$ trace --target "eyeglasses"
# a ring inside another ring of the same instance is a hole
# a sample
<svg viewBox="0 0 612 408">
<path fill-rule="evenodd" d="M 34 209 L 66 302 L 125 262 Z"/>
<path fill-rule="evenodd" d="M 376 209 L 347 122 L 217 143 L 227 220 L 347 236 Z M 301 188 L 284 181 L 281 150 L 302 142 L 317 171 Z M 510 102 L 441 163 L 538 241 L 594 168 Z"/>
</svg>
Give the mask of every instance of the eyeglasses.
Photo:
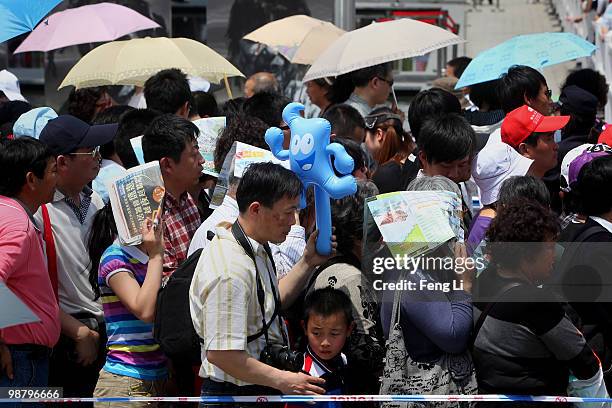
<svg viewBox="0 0 612 408">
<path fill-rule="evenodd" d="M 100 153 L 100 146 L 96 146 L 91 152 L 79 152 L 69 153 L 69 155 L 80 155 L 91 156 L 92 158 L 96 158 Z"/>
<path fill-rule="evenodd" d="M 378 79 L 386 83 L 391 87 L 394 85 L 394 80 L 388 80 L 379 76 L 377 76 Z"/>
<path fill-rule="evenodd" d="M 546 94 L 547 98 L 551 99 L 552 95 L 552 90 L 548 89 L 545 92 L 545 96 Z"/>
</svg>

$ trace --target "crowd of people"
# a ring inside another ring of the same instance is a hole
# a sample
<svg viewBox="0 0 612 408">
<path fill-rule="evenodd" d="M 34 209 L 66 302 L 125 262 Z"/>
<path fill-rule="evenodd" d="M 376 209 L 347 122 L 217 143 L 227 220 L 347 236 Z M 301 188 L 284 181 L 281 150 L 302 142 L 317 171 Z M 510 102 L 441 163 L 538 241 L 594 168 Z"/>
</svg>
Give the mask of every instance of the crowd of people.
<svg viewBox="0 0 612 408">
<path fill-rule="evenodd" d="M 194 119 L 225 115 L 226 125 L 215 144 L 214 165 L 219 172 L 235 141 L 270 150 L 263 136 L 270 127 L 283 129 L 286 150 L 292 134 L 281 113 L 290 100 L 282 95 L 273 75 L 261 72 L 246 80 L 245 95 L 219 105 L 209 92 L 192 92 L 186 75 L 177 69 L 163 70 L 147 80 L 143 91 L 146 109 L 116 104 L 105 87 L 74 90 L 62 115 L 46 107 L 32 108 L 16 87 L 4 87 L 1 94 L 0 197 L 0 278 L 35 314 L 40 321 L 0 329 L 0 387 L 62 387 L 64 397 L 215 396 L 294 394 L 421 394 L 436 393 L 607 396 L 606 386 L 612 387 L 612 297 L 605 298 L 612 253 L 604 244 L 612 241 L 612 132 L 599 117 L 609 91 L 604 76 L 587 68 L 570 73 L 555 104 L 544 76 L 532 67 L 514 66 L 500 78 L 456 92 L 453 87 L 470 60 L 464 57 L 448 62 L 447 77 L 413 97 L 407 114 L 387 104 L 394 80 L 390 63 L 372 66 L 338 77 L 307 82 L 307 94 L 331 125 L 331 140 L 340 144 L 353 159 L 357 193 L 331 202 L 334 252 L 326 257 L 316 252 L 315 198 L 292 171 L 276 163 L 251 164 L 240 178 L 231 175 L 223 202 L 213 210 L 209 205 L 216 178 L 204 175 Z M 376 293 L 372 285 L 364 243 L 369 223 L 366 199 L 382 193 L 405 191 L 449 191 L 461 200 L 461 239 L 452 239 L 427 256 L 480 257 L 484 265 L 459 272 L 423 267 L 406 279 L 440 284 L 461 279 L 461 286 L 448 291 Z M 165 190 L 162 212 L 142 225 L 142 244 L 122 246 L 105 183 L 142 162 L 159 162 Z M 164 319 L 189 322 L 183 337 L 196 342 L 183 351 L 159 339 Z M 183 296 L 171 297 L 176 313 L 159 301 L 167 288 L 185 281 Z M 587 299 L 574 296 L 568 282 L 590 284 Z M 95 406 L 144 406 L 156 403 L 95 402 Z M 130 140 L 142 135 L 141 159 Z M 569 271 L 557 280 L 560 264 Z"/>
</svg>

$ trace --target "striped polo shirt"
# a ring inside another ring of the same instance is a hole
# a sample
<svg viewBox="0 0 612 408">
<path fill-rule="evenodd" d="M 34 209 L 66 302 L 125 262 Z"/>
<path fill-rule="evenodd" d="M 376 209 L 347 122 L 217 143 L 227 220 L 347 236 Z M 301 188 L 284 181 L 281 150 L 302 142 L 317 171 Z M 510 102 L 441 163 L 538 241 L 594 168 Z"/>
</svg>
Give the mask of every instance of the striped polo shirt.
<svg viewBox="0 0 612 408">
<path fill-rule="evenodd" d="M 263 335 L 251 342 L 247 342 L 247 337 L 258 332 L 263 327 L 261 309 L 257 300 L 255 265 L 234 237 L 231 232 L 222 227 L 216 227 L 215 236 L 203 250 L 196 267 L 190 288 L 190 311 L 195 330 L 203 341 L 201 348 L 202 363 L 199 374 L 203 378 L 207 378 L 220 382 L 229 382 L 239 386 L 250 384 L 226 373 L 207 359 L 207 351 L 245 350 L 251 357 L 258 359 L 266 343 Z M 248 238 L 253 248 L 262 284 L 265 292 L 264 307 L 266 322 L 272 317 L 275 306 L 272 292 L 279 293 L 278 284 L 272 265 L 263 246 L 252 239 Z M 287 332 L 283 321 L 277 317 L 268 331 L 271 344 L 283 344 L 283 335 L 281 330 Z"/>
<path fill-rule="evenodd" d="M 104 251 L 101 259 L 98 280 L 100 288 L 108 338 L 107 345 L 108 351 L 104 370 L 111 373 L 146 380 L 155 380 L 167 378 L 166 358 L 153 338 L 153 324 L 141 321 L 128 310 L 113 292 L 108 283 L 110 278 L 115 274 L 121 272 L 131 273 L 141 287 L 146 276 L 148 260 L 148 256 L 134 246 L 121 246 L 116 242 Z"/>
</svg>

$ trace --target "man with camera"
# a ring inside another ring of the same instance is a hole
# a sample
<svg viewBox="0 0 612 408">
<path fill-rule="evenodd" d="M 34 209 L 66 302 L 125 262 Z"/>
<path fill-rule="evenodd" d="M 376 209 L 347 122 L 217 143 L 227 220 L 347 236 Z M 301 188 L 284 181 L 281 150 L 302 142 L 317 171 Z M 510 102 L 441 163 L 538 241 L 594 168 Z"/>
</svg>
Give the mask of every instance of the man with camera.
<svg viewBox="0 0 612 408">
<path fill-rule="evenodd" d="M 300 180 L 293 172 L 273 163 L 252 164 L 243 175 L 236 194 L 239 211 L 238 220 L 230 227 L 217 226 L 215 237 L 203 251 L 195 271 L 190 290 L 190 310 L 195 329 L 202 340 L 202 364 L 199 375 L 203 378 L 202 395 L 254 395 L 287 394 L 324 394 L 324 380 L 300 373 L 303 356 L 289 350 L 285 325 L 280 315 L 282 309 L 292 304 L 306 284 L 316 266 L 324 262 L 328 257 L 317 254 L 315 248 L 316 232 L 310 237 L 303 256 L 283 279 L 278 282 L 268 243 L 282 243 L 293 224 L 303 188 Z"/>
</svg>

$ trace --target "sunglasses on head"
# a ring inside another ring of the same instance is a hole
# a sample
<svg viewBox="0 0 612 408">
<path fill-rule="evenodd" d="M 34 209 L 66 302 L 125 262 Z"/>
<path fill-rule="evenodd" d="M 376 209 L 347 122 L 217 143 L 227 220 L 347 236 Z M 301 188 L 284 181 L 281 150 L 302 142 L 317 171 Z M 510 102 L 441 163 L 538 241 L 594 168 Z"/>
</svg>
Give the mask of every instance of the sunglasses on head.
<svg viewBox="0 0 612 408">
<path fill-rule="evenodd" d="M 399 115 L 391 113 L 378 113 L 380 114 L 369 115 L 364 118 L 366 128 L 371 129 L 375 127 L 377 123 L 383 123 L 391 119 L 398 120 L 401 124 L 402 120 Z"/>
</svg>

